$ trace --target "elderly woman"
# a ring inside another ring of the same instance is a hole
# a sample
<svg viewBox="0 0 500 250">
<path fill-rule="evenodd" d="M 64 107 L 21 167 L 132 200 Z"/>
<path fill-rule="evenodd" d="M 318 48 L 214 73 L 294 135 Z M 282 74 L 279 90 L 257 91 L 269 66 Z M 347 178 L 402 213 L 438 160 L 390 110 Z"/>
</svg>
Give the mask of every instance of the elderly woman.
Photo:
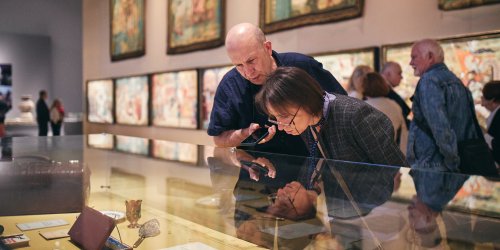
<svg viewBox="0 0 500 250">
<path fill-rule="evenodd" d="M 401 150 L 404 154 L 406 151 L 408 135 L 408 130 L 406 126 L 406 121 L 402 114 L 401 107 L 397 103 L 386 96 L 389 94 L 390 88 L 383 77 L 378 73 L 372 72 L 366 74 L 362 81 L 363 96 L 366 98 L 365 102 L 384 113 L 391 121 L 394 129 L 396 143 L 398 143 Z"/>
<path fill-rule="evenodd" d="M 262 110 L 270 116 L 269 121 L 277 125 L 278 129 L 293 135 L 301 135 L 306 142 L 311 156 L 316 157 L 320 156 L 329 159 L 399 166 L 406 165 L 404 156 L 394 141 L 394 132 L 391 122 L 384 114 L 360 100 L 344 96 L 326 93 L 314 79 L 301 69 L 292 67 L 280 67 L 268 76 L 267 80 L 256 97 L 256 101 Z"/>
<path fill-rule="evenodd" d="M 364 99 L 363 92 L 363 88 L 362 84 L 364 76 L 368 73 L 373 72 L 373 70 L 370 66 L 364 65 L 359 65 L 357 66 L 356 66 L 351 75 L 348 82 L 348 95 L 355 98 L 360 99 Z"/>
</svg>

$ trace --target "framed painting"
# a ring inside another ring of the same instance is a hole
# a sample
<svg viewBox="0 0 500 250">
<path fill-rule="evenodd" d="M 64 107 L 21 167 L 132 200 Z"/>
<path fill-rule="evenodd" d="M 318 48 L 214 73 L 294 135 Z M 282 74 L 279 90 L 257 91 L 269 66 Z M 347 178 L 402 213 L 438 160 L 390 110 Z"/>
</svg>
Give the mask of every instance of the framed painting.
<svg viewBox="0 0 500 250">
<path fill-rule="evenodd" d="M 152 125 L 158 126 L 196 129 L 198 125 L 198 84 L 197 80 L 198 76 L 196 70 L 188 70 L 184 71 L 172 72 L 152 74 Z"/>
<path fill-rule="evenodd" d="M 111 16 L 110 25 L 110 48 L 111 60 L 114 61 L 145 55 L 145 0 L 110 0 L 110 18 Z"/>
<path fill-rule="evenodd" d="M 88 134 L 87 137 L 87 144 L 89 148 L 107 149 L 112 150 L 114 147 L 114 136 L 111 134 L 100 133 L 102 134 Z"/>
<path fill-rule="evenodd" d="M 152 155 L 153 157 L 167 160 L 183 162 L 194 164 L 196 165 L 198 162 L 199 155 L 198 145 L 191 144 L 187 143 L 183 143 L 167 141 L 163 140 L 152 140 Z"/>
<path fill-rule="evenodd" d="M 114 122 L 113 109 L 114 98 L 113 91 L 113 80 L 93 80 L 87 82 L 87 86 L 86 90 L 87 96 L 87 121 L 94 123 L 102 123 L 111 124 Z"/>
<path fill-rule="evenodd" d="M 468 8 L 491 4 L 500 3 L 500 0 L 438 0 L 438 3 L 439 9 L 447 11 L 448 10 L 452 10 Z"/>
<path fill-rule="evenodd" d="M 302 1 L 280 0 L 260 0 L 260 26 L 265 33 L 270 33 L 303 26 L 330 22 L 334 22 L 353 18 L 360 17 L 363 11 L 363 0 L 348 0 L 326 1 Z"/>
<path fill-rule="evenodd" d="M 485 33 L 479 34 L 440 39 L 439 41 L 444 51 L 445 57 L 445 63 L 448 67 L 463 83 L 472 93 L 475 105 L 477 116 L 481 126 L 485 127 L 487 118 L 490 112 L 480 105 L 481 101 L 482 91 L 484 84 L 492 80 L 500 80 L 500 33 Z M 395 61 L 399 63 L 403 70 L 403 79 L 400 85 L 394 90 L 405 98 L 409 98 L 414 93 L 418 78 L 413 75 L 413 70 L 409 65 L 412 43 L 406 43 L 406 44 L 383 46 L 383 61 Z"/>
<path fill-rule="evenodd" d="M 167 11 L 168 15 L 167 28 L 167 54 L 176 54 L 211 48 L 220 46 L 224 43 L 225 27 L 225 0 L 195 0 L 191 1 L 179 0 L 168 0 Z"/>
<path fill-rule="evenodd" d="M 147 126 L 149 122 L 149 112 L 148 108 L 149 96 L 149 91 L 148 76 L 135 76 L 131 77 L 120 78 L 115 80 L 115 101 L 116 123 L 119 124 Z"/>
<path fill-rule="evenodd" d="M 136 137 L 126 136 L 116 135 L 115 137 L 116 141 L 116 145 L 115 149 L 118 151 L 122 152 L 135 154 L 148 156 L 149 154 L 149 139 Z"/>
<path fill-rule="evenodd" d="M 200 85 L 201 93 L 201 108 L 200 112 L 201 128 L 203 129 L 207 129 L 210 121 L 210 117 L 214 102 L 214 98 L 216 90 L 220 82 L 226 73 L 234 67 L 232 66 L 221 66 L 223 67 L 218 67 L 202 69 L 200 70 L 201 80 L 201 87 Z"/>
<path fill-rule="evenodd" d="M 350 77 L 356 66 L 361 65 L 365 65 L 369 66 L 376 71 L 378 70 L 378 48 L 374 47 L 366 48 L 356 49 L 332 52 L 310 55 L 315 59 L 323 64 L 323 68 L 327 70 L 337 79 L 344 89 L 348 89 L 348 82 Z"/>
</svg>

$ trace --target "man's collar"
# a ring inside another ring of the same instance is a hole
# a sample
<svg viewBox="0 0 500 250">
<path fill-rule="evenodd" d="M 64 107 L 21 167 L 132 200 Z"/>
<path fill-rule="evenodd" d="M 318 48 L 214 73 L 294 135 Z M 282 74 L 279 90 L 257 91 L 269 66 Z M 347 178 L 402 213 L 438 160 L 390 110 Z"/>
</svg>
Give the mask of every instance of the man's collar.
<svg viewBox="0 0 500 250">
<path fill-rule="evenodd" d="M 279 55 L 276 51 L 272 50 L 272 56 L 275 61 L 275 62 L 277 66 L 278 67 L 282 66 L 282 64 L 278 57 Z"/>
<path fill-rule="evenodd" d="M 432 70 L 442 68 L 447 69 L 447 67 L 444 63 L 440 62 L 442 63 L 437 63 L 432 65 L 428 68 L 426 72 L 428 72 Z"/>
</svg>

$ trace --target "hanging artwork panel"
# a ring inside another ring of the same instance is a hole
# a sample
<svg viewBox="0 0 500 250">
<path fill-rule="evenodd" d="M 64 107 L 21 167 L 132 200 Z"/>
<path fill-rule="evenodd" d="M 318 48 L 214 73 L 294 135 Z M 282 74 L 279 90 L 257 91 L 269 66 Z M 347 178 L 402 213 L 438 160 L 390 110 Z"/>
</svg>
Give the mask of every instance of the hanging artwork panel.
<svg viewBox="0 0 500 250">
<path fill-rule="evenodd" d="M 110 14 L 111 18 L 110 25 L 110 48 L 111 60 L 113 61 L 142 56 L 145 52 L 145 0 L 110 0 Z"/>
</svg>

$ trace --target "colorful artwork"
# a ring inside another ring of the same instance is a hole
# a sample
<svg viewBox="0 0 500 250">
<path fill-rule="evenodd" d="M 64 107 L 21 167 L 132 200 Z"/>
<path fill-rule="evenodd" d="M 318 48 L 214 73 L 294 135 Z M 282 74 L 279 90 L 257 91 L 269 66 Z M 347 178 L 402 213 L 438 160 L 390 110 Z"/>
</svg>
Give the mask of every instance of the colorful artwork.
<svg viewBox="0 0 500 250">
<path fill-rule="evenodd" d="M 234 67 L 231 66 L 224 66 L 226 67 L 221 67 L 205 69 L 202 72 L 202 80 L 201 84 L 202 94 L 201 98 L 202 98 L 201 114 L 202 128 L 207 129 L 209 124 L 211 112 L 213 107 L 214 102 L 214 98 L 216 90 L 220 82 L 226 73 Z"/>
<path fill-rule="evenodd" d="M 480 6 L 490 4 L 500 3 L 500 0 L 472 0 L 474 1 L 468 0 L 438 0 L 438 3 L 439 9 L 444 10 L 451 10 L 467 8 Z"/>
<path fill-rule="evenodd" d="M 265 33 L 270 33 L 282 30 L 289 29 L 301 26 L 316 24 L 321 23 L 339 21 L 362 16 L 363 4 L 363 0 L 343 0 L 327 1 L 315 0 L 311 1 L 301 0 L 260 0 L 260 25 Z"/>
<path fill-rule="evenodd" d="M 187 71 L 174 72 L 155 74 L 152 77 L 152 124 L 158 126 L 162 126 L 186 128 L 197 128 L 198 114 L 197 110 L 198 102 L 197 70 L 189 70 Z"/>
<path fill-rule="evenodd" d="M 89 147 L 103 149 L 113 149 L 114 145 L 114 138 L 112 134 L 107 134 L 103 133 L 101 134 L 88 134 L 87 139 L 87 143 Z"/>
<path fill-rule="evenodd" d="M 225 33 L 225 0 L 168 0 L 168 19 L 167 23 L 168 29 L 168 39 L 167 54 L 173 54 L 189 52 L 191 51 L 216 47 L 223 44 L 223 37 Z"/>
<path fill-rule="evenodd" d="M 110 8 L 111 12 L 111 57 L 112 61 L 144 55 L 145 51 L 145 0 L 110 0 L 111 6 Z"/>
<path fill-rule="evenodd" d="M 94 81 L 87 81 L 87 117 L 89 122 L 100 123 L 114 123 L 113 112 L 113 80 L 96 80 Z"/>
<path fill-rule="evenodd" d="M 116 135 L 116 150 L 118 151 L 130 153 L 135 154 L 145 155 L 149 155 L 149 139 L 136 137 L 126 136 Z"/>
<path fill-rule="evenodd" d="M 313 55 L 314 59 L 315 59 L 323 64 L 323 68 L 329 71 L 345 89 L 348 89 L 348 82 L 350 77 L 356 66 L 361 65 L 367 65 L 371 67 L 375 70 L 377 69 L 378 58 L 376 58 L 377 52 L 377 48 L 368 48 L 364 49 L 334 52 L 326 54 Z"/>
<path fill-rule="evenodd" d="M 495 34 L 489 34 L 439 40 L 445 55 L 445 63 L 452 72 L 461 79 L 463 83 L 472 93 L 479 122 L 484 128 L 486 125 L 485 121 L 490 112 L 480 105 L 481 101 L 482 91 L 484 84 L 491 80 L 500 80 L 500 33 Z M 409 101 L 409 97 L 413 94 L 418 81 L 418 77 L 413 76 L 413 70 L 409 64 L 412 44 L 408 44 L 391 46 L 384 46 L 384 61 L 395 61 L 399 63 L 403 70 L 403 79 L 400 85 L 394 90 Z"/>
<path fill-rule="evenodd" d="M 116 121 L 118 124 L 139 125 L 148 125 L 149 118 L 148 111 L 148 102 L 149 96 L 148 77 L 146 76 L 139 76 L 135 77 L 121 78 L 116 80 L 115 93 L 116 101 L 115 99 Z"/>
<path fill-rule="evenodd" d="M 184 162 L 190 163 L 197 164 L 198 160 L 198 145 L 195 145 L 186 143 L 182 143 L 160 140 L 153 140 L 152 155 L 154 157 L 169 160 Z"/>
</svg>

